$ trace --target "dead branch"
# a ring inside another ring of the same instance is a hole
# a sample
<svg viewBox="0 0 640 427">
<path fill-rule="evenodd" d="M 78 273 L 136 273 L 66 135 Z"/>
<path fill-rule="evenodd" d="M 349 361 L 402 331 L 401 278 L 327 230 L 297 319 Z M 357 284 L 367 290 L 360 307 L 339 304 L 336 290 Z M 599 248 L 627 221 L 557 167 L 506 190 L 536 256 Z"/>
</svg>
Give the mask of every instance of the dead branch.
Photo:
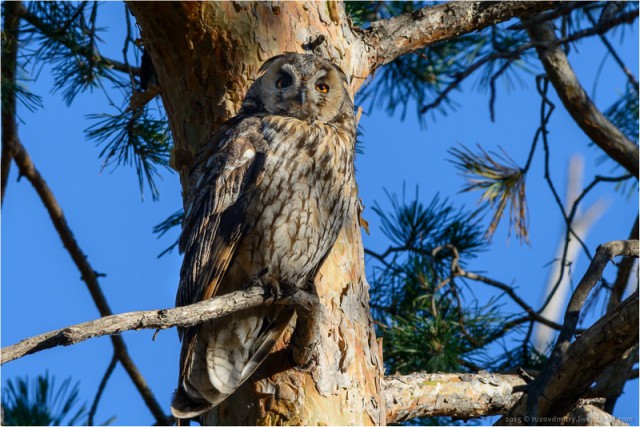
<svg viewBox="0 0 640 427">
<path fill-rule="evenodd" d="M 509 414 L 499 420 L 498 425 L 522 425 L 524 420 L 538 424 L 550 417 L 563 417 L 578 401 L 606 367 L 625 356 L 630 348 L 637 344 L 639 331 L 638 324 L 640 319 L 638 315 L 638 294 L 637 292 L 619 306 L 619 308 L 601 319 L 570 345 L 560 362 L 560 368 L 549 377 L 541 394 L 535 393 L 539 397 L 536 416 L 525 415 L 527 408 L 527 397 L 523 396 L 513 407 Z M 531 393 L 531 385 L 537 383 L 542 375 L 529 385 L 528 392 Z"/>
<path fill-rule="evenodd" d="M 597 109 L 580 84 L 562 48 L 556 45 L 557 39 L 552 23 L 545 23 L 529 27 L 528 32 L 532 40 L 537 43 L 536 49 L 549 79 L 555 88 L 565 107 L 579 126 L 601 149 L 638 179 L 638 172 L 639 156 L 638 147 L 623 134 Z"/>
<path fill-rule="evenodd" d="M 110 316 L 112 312 L 97 279 L 98 275 L 89 263 L 86 256 L 82 251 L 74 237 L 61 208 L 49 187 L 34 165 L 28 153 L 16 135 L 16 139 L 12 141 L 13 146 L 14 160 L 21 174 L 29 180 L 42 200 L 63 243 L 81 273 L 81 278 L 85 283 L 99 311 L 102 316 Z M 159 423 L 164 424 L 168 423 L 164 413 L 144 378 L 130 356 L 123 339 L 119 336 L 112 336 L 111 338 L 114 350 L 123 366 L 143 398 L 152 413 Z"/>
<path fill-rule="evenodd" d="M 627 241 L 612 241 L 599 246 L 589 267 L 572 296 L 566 310 L 563 327 L 549 361 L 544 370 L 528 387 L 528 397 L 522 397 L 502 422 L 512 424 L 526 416 L 530 422 L 539 417 L 564 416 L 607 366 L 624 357 L 628 350 L 638 344 L 638 292 L 597 322 L 575 341 L 570 343 L 574 335 L 581 310 L 588 295 L 602 277 L 604 269 L 610 260 L 619 255 L 638 256 L 638 239 Z"/>
<path fill-rule="evenodd" d="M 422 47 L 453 38 L 462 34 L 480 30 L 488 26 L 517 17 L 532 15 L 539 12 L 557 7 L 559 3 L 548 1 L 518 1 L 490 2 L 474 1 L 472 2 L 452 2 L 430 7 L 426 7 L 412 13 L 408 13 L 387 19 L 372 22 L 370 28 L 363 30 L 363 40 L 375 53 L 371 58 L 370 68 L 372 71 L 402 55 Z"/>
<path fill-rule="evenodd" d="M 622 393 L 625 385 L 636 362 L 637 354 L 637 346 L 627 357 L 614 363 L 603 372 L 594 388 L 595 395 L 606 397 L 604 408 L 606 412 L 612 413 L 618 398 Z M 624 257 L 618 264 L 618 269 L 616 277 L 611 289 L 607 306 L 607 312 L 613 311 L 620 303 L 634 271 L 635 259 L 631 257 Z M 638 217 L 636 217 L 629 239 L 638 239 Z"/>
<path fill-rule="evenodd" d="M 309 310 L 317 303 L 310 294 L 300 290 L 290 295 L 276 298 L 259 286 L 253 286 L 244 290 L 231 293 L 191 305 L 169 309 L 139 311 L 107 316 L 91 321 L 56 330 L 22 340 L 18 343 L 2 349 L 1 364 L 12 361 L 25 355 L 35 353 L 50 348 L 75 344 L 96 337 L 118 334 L 130 330 L 153 329 L 164 329 L 176 326 L 184 327 L 194 325 L 238 311 L 263 305 L 280 304 L 296 306 Z"/>
</svg>

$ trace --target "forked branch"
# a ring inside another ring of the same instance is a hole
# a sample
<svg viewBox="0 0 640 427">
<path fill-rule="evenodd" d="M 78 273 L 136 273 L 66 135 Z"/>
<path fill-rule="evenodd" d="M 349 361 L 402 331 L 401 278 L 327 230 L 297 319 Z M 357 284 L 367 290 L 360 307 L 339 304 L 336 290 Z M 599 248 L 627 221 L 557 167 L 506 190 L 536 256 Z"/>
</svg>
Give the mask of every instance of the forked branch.
<svg viewBox="0 0 640 427">
<path fill-rule="evenodd" d="M 598 377 L 603 370 L 616 361 L 624 358 L 630 349 L 638 344 L 638 295 L 637 291 L 616 309 L 610 312 L 572 342 L 581 311 L 588 295 L 601 278 L 605 267 L 614 257 L 622 255 L 638 257 L 638 240 L 608 242 L 599 246 L 593 259 L 571 298 L 566 311 L 563 327 L 550 358 L 542 373 L 528 386 L 527 396 L 521 398 L 502 422 L 508 424 L 521 423 L 525 416 L 533 423 L 539 417 L 564 416 Z"/>
<path fill-rule="evenodd" d="M 537 51 L 547 75 L 557 92 L 565 107 L 579 126 L 606 154 L 632 174 L 638 179 L 639 152 L 638 146 L 631 141 L 600 112 L 588 96 L 578 80 L 563 50 L 557 43 L 557 38 L 552 23 L 543 23 L 531 27 L 528 31 L 532 41 L 537 43 Z"/>
</svg>

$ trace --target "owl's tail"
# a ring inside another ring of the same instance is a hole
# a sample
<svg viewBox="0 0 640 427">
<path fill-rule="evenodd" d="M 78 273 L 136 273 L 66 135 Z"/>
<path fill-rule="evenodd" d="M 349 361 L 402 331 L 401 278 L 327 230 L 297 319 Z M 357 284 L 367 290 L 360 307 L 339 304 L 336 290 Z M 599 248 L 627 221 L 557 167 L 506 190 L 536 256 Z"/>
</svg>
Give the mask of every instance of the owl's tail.
<svg viewBox="0 0 640 427">
<path fill-rule="evenodd" d="M 285 307 L 263 307 L 255 309 L 234 313 L 226 317 L 203 323 L 196 334 L 189 340 L 183 341 L 180 381 L 172 402 L 172 414 L 177 418 L 191 418 L 199 416 L 210 410 L 225 399 L 250 377 L 270 352 L 291 321 L 294 311 Z"/>
</svg>

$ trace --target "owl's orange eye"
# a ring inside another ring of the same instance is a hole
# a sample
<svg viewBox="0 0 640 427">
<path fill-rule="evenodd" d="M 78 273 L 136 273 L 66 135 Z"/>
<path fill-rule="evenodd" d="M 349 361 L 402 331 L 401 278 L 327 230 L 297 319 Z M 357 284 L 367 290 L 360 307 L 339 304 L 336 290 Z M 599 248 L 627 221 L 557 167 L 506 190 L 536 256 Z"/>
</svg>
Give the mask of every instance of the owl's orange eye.
<svg viewBox="0 0 640 427">
<path fill-rule="evenodd" d="M 318 92 L 323 93 L 328 93 L 329 91 L 329 86 L 326 84 L 322 83 L 318 83 L 315 87 Z"/>
<path fill-rule="evenodd" d="M 288 77 L 282 77 L 276 81 L 276 87 L 279 89 L 283 89 L 288 87 L 291 86 L 292 82 L 290 78 Z"/>
</svg>

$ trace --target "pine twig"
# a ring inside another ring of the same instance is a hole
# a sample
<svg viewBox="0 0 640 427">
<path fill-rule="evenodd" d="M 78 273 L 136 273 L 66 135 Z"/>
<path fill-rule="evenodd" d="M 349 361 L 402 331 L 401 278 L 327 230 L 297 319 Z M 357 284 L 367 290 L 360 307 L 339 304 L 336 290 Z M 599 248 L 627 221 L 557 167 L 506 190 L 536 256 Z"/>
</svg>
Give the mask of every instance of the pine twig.
<svg viewBox="0 0 640 427">
<path fill-rule="evenodd" d="M 27 22 L 48 37 L 56 36 L 51 30 L 39 17 L 32 13 L 25 7 L 21 4 L 18 9 L 19 15 Z M 132 67 L 120 61 L 100 56 L 99 62 L 103 65 L 117 71 L 128 74 L 137 74 L 140 70 L 136 67 Z M 89 47 L 83 46 L 78 46 L 63 42 L 62 42 L 67 48 L 73 51 L 77 51 L 81 55 L 85 57 L 90 61 L 93 61 L 94 54 Z"/>
</svg>

